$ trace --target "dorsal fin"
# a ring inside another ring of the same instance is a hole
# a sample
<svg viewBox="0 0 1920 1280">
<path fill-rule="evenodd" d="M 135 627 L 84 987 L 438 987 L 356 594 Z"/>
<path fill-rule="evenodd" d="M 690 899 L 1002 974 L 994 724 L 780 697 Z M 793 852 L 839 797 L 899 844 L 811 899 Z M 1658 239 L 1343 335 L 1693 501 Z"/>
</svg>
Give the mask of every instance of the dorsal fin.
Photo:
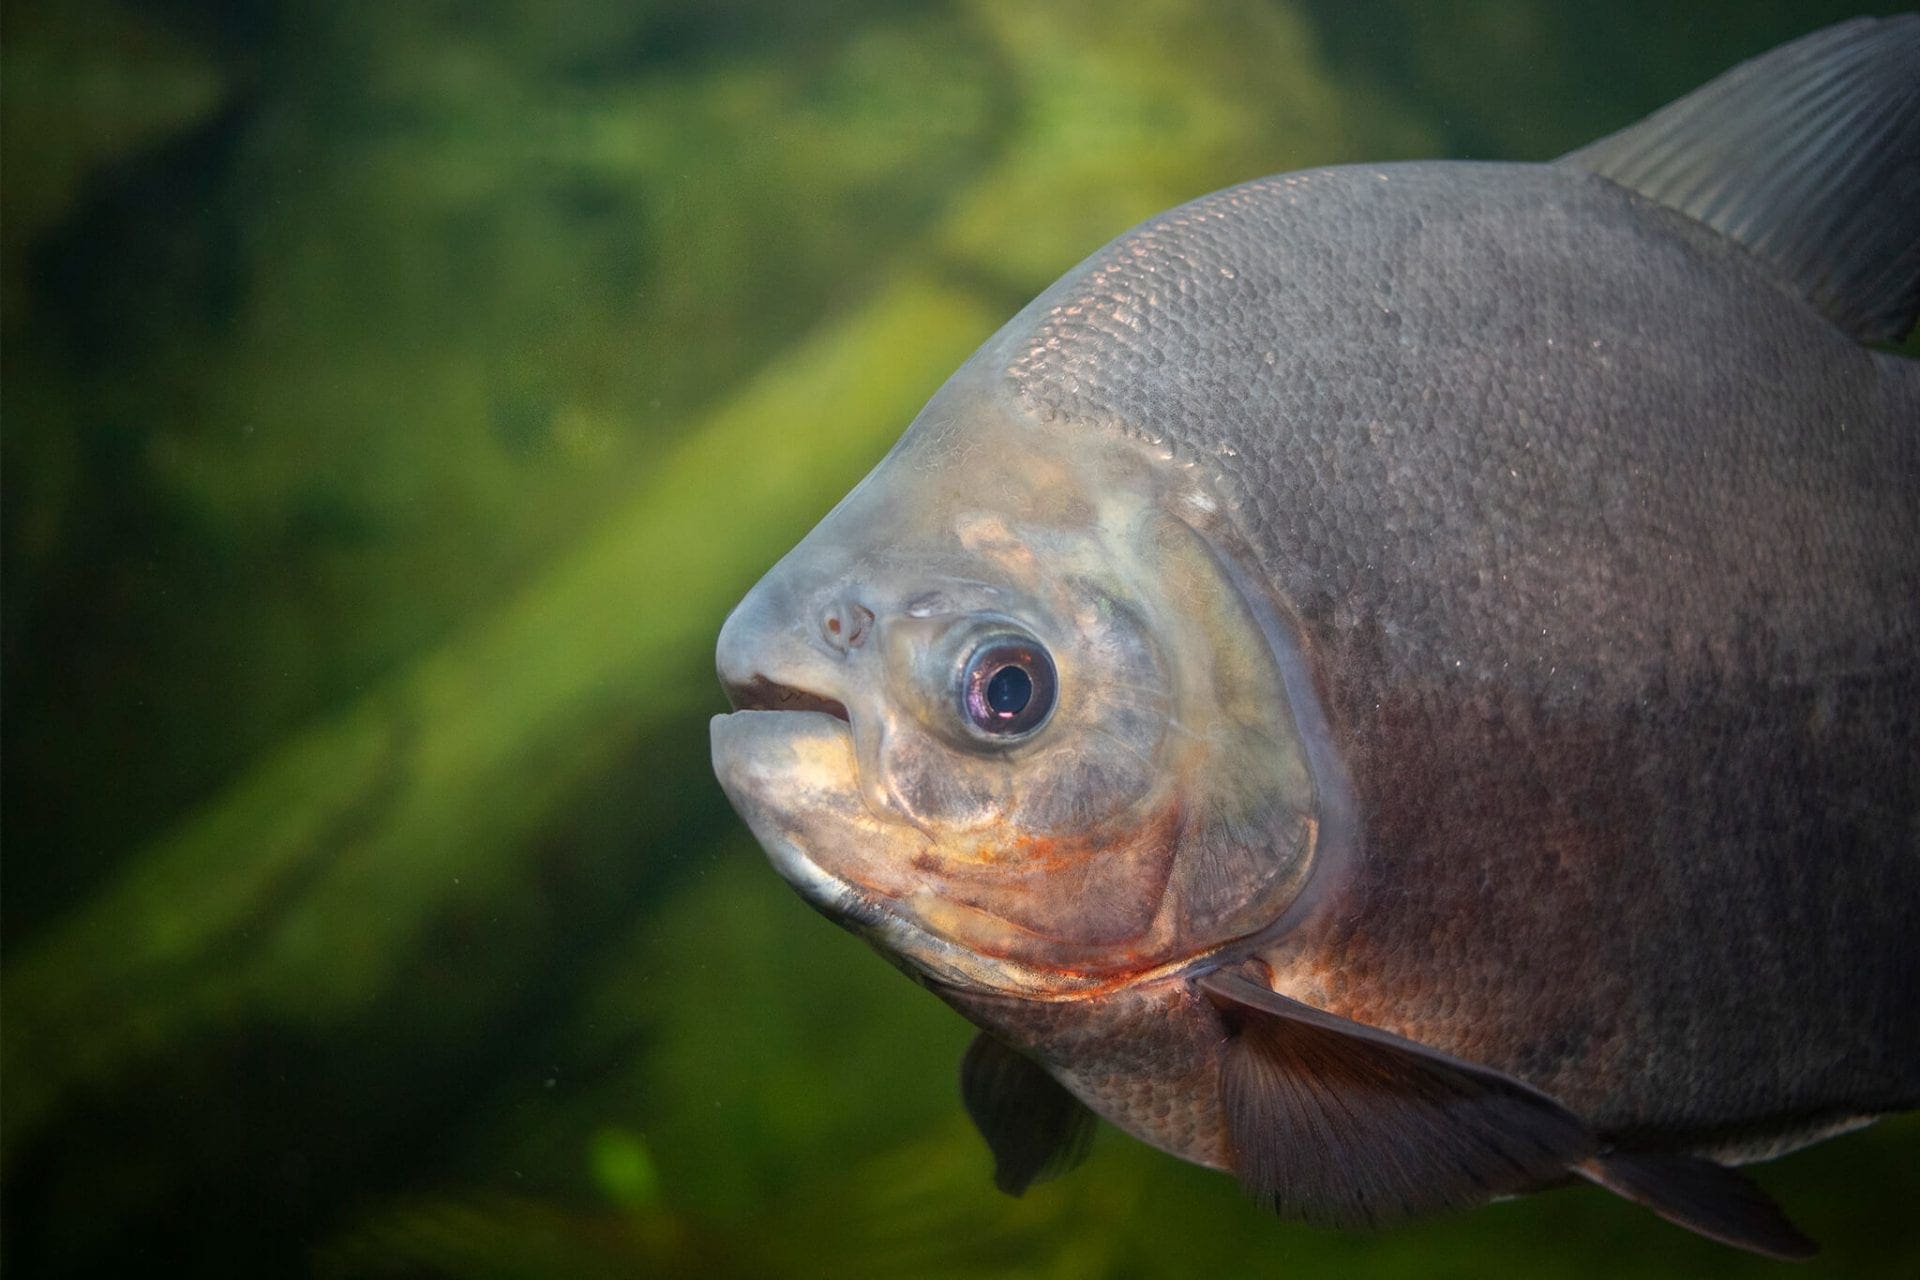
<svg viewBox="0 0 1920 1280">
<path fill-rule="evenodd" d="M 1897 341 L 1911 329 L 1920 310 L 1920 14 L 1882 19 L 1861 18 L 1830 26 L 1748 61 L 1627 129 L 1563 156 L 1560 162 L 1585 168 L 1689 216 L 1740 242 L 1762 259 L 1780 279 L 1852 335 L 1867 341 Z"/>
</svg>

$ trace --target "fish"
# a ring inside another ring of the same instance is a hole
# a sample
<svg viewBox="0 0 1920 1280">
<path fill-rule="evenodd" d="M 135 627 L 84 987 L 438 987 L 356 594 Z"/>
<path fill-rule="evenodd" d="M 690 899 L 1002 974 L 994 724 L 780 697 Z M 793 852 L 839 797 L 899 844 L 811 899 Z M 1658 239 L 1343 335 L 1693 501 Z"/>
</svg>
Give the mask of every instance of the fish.
<svg viewBox="0 0 1920 1280">
<path fill-rule="evenodd" d="M 948 379 L 871 473 L 753 587 L 720 628 L 716 667 L 733 709 L 710 725 L 716 778 L 773 865 L 808 903 L 859 935 L 979 1029 L 961 1064 L 961 1096 L 1010 1194 L 1076 1166 L 1100 1118 L 1174 1157 L 1227 1172 L 1280 1216 L 1336 1228 L 1381 1226 L 1570 1184 L 1595 1184 L 1698 1234 L 1772 1257 L 1806 1257 L 1815 1244 L 1739 1169 L 1920 1103 L 1920 364 L 1892 350 L 1920 311 L 1920 15 L 1842 22 L 1748 61 L 1640 122 L 1548 163 L 1402 162 L 1294 171 L 1203 196 L 1118 236 L 1023 308 Z"/>
</svg>

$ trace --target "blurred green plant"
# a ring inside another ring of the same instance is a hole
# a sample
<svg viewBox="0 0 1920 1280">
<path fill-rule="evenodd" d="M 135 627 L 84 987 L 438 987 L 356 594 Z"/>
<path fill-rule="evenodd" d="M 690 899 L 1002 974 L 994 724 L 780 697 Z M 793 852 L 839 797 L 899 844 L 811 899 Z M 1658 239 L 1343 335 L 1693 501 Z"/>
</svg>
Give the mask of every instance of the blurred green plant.
<svg viewBox="0 0 1920 1280">
<path fill-rule="evenodd" d="M 642 1211 L 657 1203 L 660 1193 L 658 1172 L 648 1148 L 641 1136 L 623 1129 L 609 1126 L 596 1131 L 589 1145 L 589 1157 L 595 1183 L 608 1200 L 618 1207 L 629 1212 Z"/>
</svg>

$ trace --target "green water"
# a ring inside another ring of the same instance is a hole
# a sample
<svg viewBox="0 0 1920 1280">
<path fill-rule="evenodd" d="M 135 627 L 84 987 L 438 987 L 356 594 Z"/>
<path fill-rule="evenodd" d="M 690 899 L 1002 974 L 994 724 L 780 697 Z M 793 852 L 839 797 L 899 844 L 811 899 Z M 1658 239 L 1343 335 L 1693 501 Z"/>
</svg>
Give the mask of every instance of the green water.
<svg viewBox="0 0 1920 1280">
<path fill-rule="evenodd" d="M 766 867 L 707 773 L 712 641 L 726 609 L 875 459 L 970 348 L 1063 269 L 1142 216 L 1227 183 L 1307 164 L 1427 156 L 1546 158 L 1628 121 L 1741 58 L 1850 11 L 1821 3 L 1360 3 L 682 0 L 306 0 L 10 0 L 0 14 L 0 446 L 4 452 L 4 965 L 0 1083 L 5 1265 L 11 1275 L 628 1276 L 1742 1275 L 1770 1270 L 1589 1190 L 1560 1192 L 1386 1235 L 1337 1235 L 1266 1219 L 1229 1184 L 1107 1131 L 1083 1170 L 1016 1201 L 998 1196 L 954 1094 L 965 1025 L 800 903 Z M 1905 1121 L 1787 1159 L 1760 1175 L 1828 1251 L 1801 1275 L 1906 1274 L 1920 1255 L 1920 1127 Z"/>
</svg>

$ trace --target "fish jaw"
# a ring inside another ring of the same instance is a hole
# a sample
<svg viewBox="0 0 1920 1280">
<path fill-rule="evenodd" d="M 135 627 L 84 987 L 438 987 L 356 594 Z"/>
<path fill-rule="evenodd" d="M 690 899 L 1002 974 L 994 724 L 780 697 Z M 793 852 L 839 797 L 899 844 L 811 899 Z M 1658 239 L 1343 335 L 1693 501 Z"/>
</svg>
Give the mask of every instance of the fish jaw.
<svg viewBox="0 0 1920 1280">
<path fill-rule="evenodd" d="M 814 908 L 864 939 L 916 979 L 943 990 L 984 991 L 1049 999 L 1107 988 L 1109 980 L 1015 960 L 956 942 L 953 935 L 979 937 L 1009 930 L 987 914 L 959 906 L 923 885 L 901 884 L 896 895 L 874 890 L 855 876 L 880 884 L 898 879 L 889 869 L 903 840 L 916 838 L 868 812 L 847 780 L 855 771 L 849 724 L 829 712 L 748 710 L 713 717 L 710 727 L 714 770 L 724 790 L 779 874 Z M 853 870 L 847 875 L 829 869 L 809 850 L 830 850 L 834 866 Z"/>
<path fill-rule="evenodd" d="M 913 922 L 907 915 L 886 905 L 886 898 L 823 866 L 808 851 L 831 846 L 842 865 L 873 866 L 886 858 L 897 836 L 865 809 L 845 780 L 854 773 L 850 726 L 828 712 L 745 710 L 714 717 L 710 727 L 716 778 L 780 875 L 813 907 L 865 938 L 888 957 L 909 957 L 931 979 L 961 986 L 995 985 L 975 958 Z"/>
<path fill-rule="evenodd" d="M 825 869 L 807 852 L 826 838 L 858 860 L 863 844 L 884 852 L 889 837 L 843 785 L 853 766 L 849 725 L 828 712 L 743 710 L 714 717 L 710 725 L 714 771 L 730 801 L 756 837 L 777 872 L 814 908 L 864 937 L 889 957 L 913 955 L 930 976 L 965 986 L 979 981 L 963 956 L 948 957 L 950 948 L 852 882 Z"/>
<path fill-rule="evenodd" d="M 856 831 L 865 825 L 862 815 L 850 812 L 840 783 L 851 755 L 848 726 L 826 712 L 744 710 L 714 717 L 710 725 L 715 776 L 777 870 L 812 905 L 832 915 L 854 914 L 857 896 L 846 882 L 825 872 L 805 852 L 812 822 L 795 821 L 795 816 L 827 810 Z M 774 805 L 766 798 L 777 791 L 797 797 L 798 805 Z"/>
</svg>

